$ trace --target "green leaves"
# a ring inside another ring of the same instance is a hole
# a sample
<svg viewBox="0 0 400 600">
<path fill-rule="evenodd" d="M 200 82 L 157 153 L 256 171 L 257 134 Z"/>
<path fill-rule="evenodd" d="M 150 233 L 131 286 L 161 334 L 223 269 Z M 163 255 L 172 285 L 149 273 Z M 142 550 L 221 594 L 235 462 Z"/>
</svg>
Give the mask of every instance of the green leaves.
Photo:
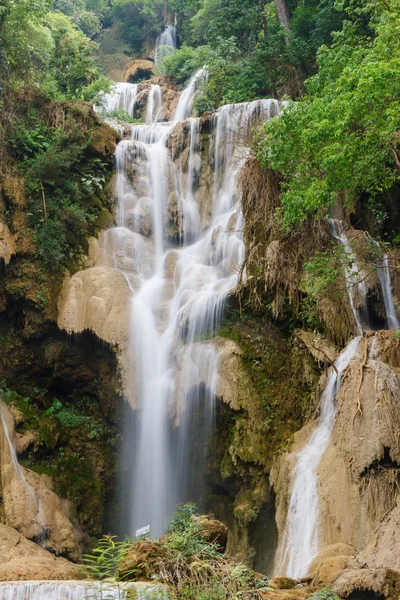
<svg viewBox="0 0 400 600">
<path fill-rule="evenodd" d="M 389 10 L 376 9 L 371 24 L 375 36 L 360 35 L 358 24 L 346 22 L 342 32 L 335 34 L 335 43 L 331 49 L 322 46 L 318 54 L 319 72 L 306 83 L 310 94 L 300 102 L 289 104 L 280 118 L 265 124 L 265 136 L 259 156 L 263 164 L 284 175 L 281 220 L 285 230 L 298 225 L 309 216 L 324 216 L 330 204 L 341 201 L 348 205 L 363 191 L 372 195 L 388 189 L 398 180 L 398 172 L 395 167 L 400 125 L 400 114 L 398 108 L 400 92 L 400 9 L 394 0 L 388 4 Z"/>
</svg>

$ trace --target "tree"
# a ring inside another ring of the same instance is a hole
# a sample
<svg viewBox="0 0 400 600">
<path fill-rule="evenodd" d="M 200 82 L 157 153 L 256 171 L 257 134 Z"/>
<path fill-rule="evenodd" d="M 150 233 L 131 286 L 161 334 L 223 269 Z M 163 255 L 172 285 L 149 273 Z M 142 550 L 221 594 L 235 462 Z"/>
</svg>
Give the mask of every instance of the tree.
<svg viewBox="0 0 400 600">
<path fill-rule="evenodd" d="M 400 163 L 398 150 L 400 131 L 399 101 L 400 97 L 400 9 L 396 0 L 389 0 L 374 8 L 367 31 L 358 21 L 346 21 L 342 31 L 334 35 L 335 42 L 331 49 L 323 45 L 318 54 L 319 73 L 307 81 L 308 96 L 298 103 L 290 103 L 279 119 L 274 119 L 265 125 L 265 136 L 259 156 L 264 165 L 280 173 L 284 178 L 282 201 L 282 222 L 285 230 L 300 224 L 308 217 L 325 216 L 329 206 L 341 201 L 348 205 L 355 201 L 363 191 L 372 196 L 390 188 L 399 179 Z"/>
</svg>

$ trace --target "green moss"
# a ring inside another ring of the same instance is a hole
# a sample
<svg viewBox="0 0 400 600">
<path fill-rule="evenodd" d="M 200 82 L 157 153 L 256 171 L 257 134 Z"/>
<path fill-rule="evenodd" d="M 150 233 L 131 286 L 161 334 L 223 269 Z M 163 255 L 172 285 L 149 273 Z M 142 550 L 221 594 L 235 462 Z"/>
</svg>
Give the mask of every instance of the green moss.
<svg viewBox="0 0 400 600">
<path fill-rule="evenodd" d="M 19 412 L 17 432 L 22 433 L 28 430 L 36 432 L 36 439 L 19 458 L 22 465 L 38 473 L 51 476 L 54 483 L 55 493 L 72 501 L 86 528 L 97 533 L 101 533 L 104 511 L 105 480 L 98 475 L 103 474 L 104 462 L 112 464 L 114 460 L 113 440 L 116 441 L 115 434 L 97 414 L 99 407 L 87 398 L 81 398 L 76 407 L 67 402 L 64 406 L 57 397 L 49 401 L 49 394 L 47 390 L 32 389 L 32 397 L 25 397 L 8 388 L 4 380 L 0 390 L 3 400 Z"/>
<path fill-rule="evenodd" d="M 266 318 L 265 314 L 253 313 L 249 307 L 245 307 L 242 313 L 237 308 L 229 307 L 227 317 L 218 335 L 231 339 L 240 345 L 242 352 L 241 362 L 245 373 L 252 387 L 251 393 L 247 393 L 246 405 L 242 406 L 245 412 L 236 413 L 231 431 L 230 444 L 234 449 L 234 453 L 244 462 L 255 462 L 261 464 L 268 469 L 273 455 L 296 430 L 300 429 L 309 410 L 311 402 L 311 387 L 317 380 L 319 374 L 307 355 L 288 337 Z M 306 380 L 304 374 L 304 361 L 307 361 L 313 380 Z M 221 464 L 221 472 L 231 472 L 226 469 L 226 456 Z M 256 429 L 263 432 L 263 436 L 256 436 Z"/>
</svg>

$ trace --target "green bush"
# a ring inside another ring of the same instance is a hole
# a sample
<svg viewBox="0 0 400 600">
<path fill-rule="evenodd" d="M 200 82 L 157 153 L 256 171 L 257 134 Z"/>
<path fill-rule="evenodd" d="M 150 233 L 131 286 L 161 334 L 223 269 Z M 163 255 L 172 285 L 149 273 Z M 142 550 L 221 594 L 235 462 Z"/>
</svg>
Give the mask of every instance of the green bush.
<svg viewBox="0 0 400 600">
<path fill-rule="evenodd" d="M 325 588 L 318 590 L 312 594 L 307 597 L 307 600 L 340 600 L 339 596 L 337 594 L 326 588 Z"/>
<path fill-rule="evenodd" d="M 190 78 L 201 65 L 199 63 L 199 51 L 189 46 L 184 45 L 178 50 L 169 56 L 165 57 L 158 68 L 161 73 L 171 77 L 178 83 L 183 83 Z"/>
</svg>

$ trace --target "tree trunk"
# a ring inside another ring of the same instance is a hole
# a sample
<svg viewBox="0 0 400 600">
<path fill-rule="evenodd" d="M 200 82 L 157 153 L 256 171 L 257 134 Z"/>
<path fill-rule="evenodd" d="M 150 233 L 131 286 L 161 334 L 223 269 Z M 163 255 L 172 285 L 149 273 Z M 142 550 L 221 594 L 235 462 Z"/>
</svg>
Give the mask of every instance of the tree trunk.
<svg viewBox="0 0 400 600">
<path fill-rule="evenodd" d="M 287 33 L 290 29 L 289 20 L 289 13 L 287 5 L 286 0 L 274 0 L 279 20 L 281 25 Z"/>
</svg>

